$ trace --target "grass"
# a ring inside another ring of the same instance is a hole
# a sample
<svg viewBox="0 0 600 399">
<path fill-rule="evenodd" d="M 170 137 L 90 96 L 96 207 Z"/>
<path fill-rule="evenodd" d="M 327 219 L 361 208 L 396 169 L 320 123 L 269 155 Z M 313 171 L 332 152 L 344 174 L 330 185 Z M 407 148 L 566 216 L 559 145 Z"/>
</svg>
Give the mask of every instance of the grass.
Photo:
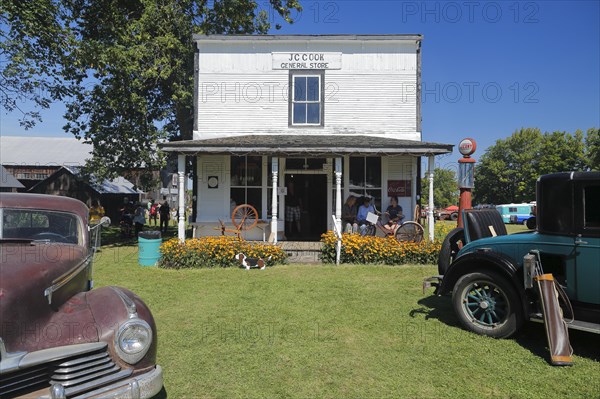
<svg viewBox="0 0 600 399">
<path fill-rule="evenodd" d="M 130 288 L 144 299 L 152 309 L 159 331 L 158 363 L 164 368 L 165 389 L 161 395 L 171 398 L 531 398 L 540 397 L 597 398 L 600 391 L 600 352 L 597 335 L 571 332 L 571 341 L 575 349 L 575 366 L 568 368 L 555 368 L 548 364 L 543 325 L 532 324 L 516 339 L 496 340 L 472 334 L 458 327 L 448 299 L 421 292 L 422 279 L 436 273 L 434 266 L 344 266 L 302 265 L 277 266 L 263 271 L 234 269 L 170 270 L 138 266 L 136 246 L 110 246 L 99 251 L 94 273 L 97 285 L 120 285 Z"/>
</svg>

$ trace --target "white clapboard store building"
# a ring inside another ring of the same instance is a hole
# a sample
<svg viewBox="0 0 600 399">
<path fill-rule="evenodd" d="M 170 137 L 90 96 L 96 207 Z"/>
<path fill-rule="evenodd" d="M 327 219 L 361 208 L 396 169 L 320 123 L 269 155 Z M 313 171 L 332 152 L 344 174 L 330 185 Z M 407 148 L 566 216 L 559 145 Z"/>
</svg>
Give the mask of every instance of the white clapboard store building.
<svg viewBox="0 0 600 399">
<path fill-rule="evenodd" d="M 411 219 L 420 195 L 420 158 L 426 156 L 431 166 L 435 155 L 452 152 L 452 145 L 422 141 L 420 95 L 422 35 L 268 35 L 262 36 L 200 35 L 196 37 L 195 122 L 193 139 L 162 144 L 163 151 L 179 154 L 180 182 L 184 182 L 183 169 L 185 156 L 196 157 L 196 172 L 194 178 L 195 236 L 221 234 L 216 228 L 221 219 L 231 225 L 230 215 L 234 205 L 251 204 L 257 209 L 261 222 L 258 227 L 245 233 L 246 238 L 280 240 L 290 237 L 315 240 L 340 221 L 342 203 L 352 194 L 373 196 L 378 209 L 386 209 L 391 194 L 398 196 L 405 214 Z M 301 206 L 301 232 L 285 223 L 285 209 L 291 181 Z"/>
</svg>

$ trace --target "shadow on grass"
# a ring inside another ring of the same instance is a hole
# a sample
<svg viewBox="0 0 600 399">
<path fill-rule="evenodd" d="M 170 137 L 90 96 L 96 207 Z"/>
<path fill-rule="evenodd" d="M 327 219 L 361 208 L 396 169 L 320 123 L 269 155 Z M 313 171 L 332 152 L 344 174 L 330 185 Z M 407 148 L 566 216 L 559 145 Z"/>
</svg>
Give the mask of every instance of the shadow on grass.
<svg viewBox="0 0 600 399">
<path fill-rule="evenodd" d="M 119 226 L 110 226 L 102 229 L 101 236 L 101 246 L 109 245 L 116 246 L 128 246 L 137 245 L 138 241 L 137 237 L 132 234 L 128 237 L 123 235 Z M 165 241 L 177 237 L 177 227 L 169 226 L 166 233 L 162 233 L 162 239 Z M 159 226 L 153 226 L 145 225 L 143 231 L 159 231 Z M 186 237 L 191 239 L 191 229 L 186 229 Z"/>
<path fill-rule="evenodd" d="M 414 318 L 418 315 L 425 315 L 425 319 L 436 319 L 449 326 L 462 328 L 452 308 L 450 297 L 438 296 L 433 295 L 422 299 L 417 302 L 421 307 L 414 309 L 409 312 L 410 317 Z M 525 322 L 522 328 L 513 339 L 521 346 L 537 356 L 544 359 L 549 362 L 550 358 L 545 330 L 543 324 L 532 322 Z M 575 330 L 569 330 L 569 336 L 574 355 L 596 361 L 600 361 L 600 345 L 598 345 L 598 334 L 591 333 Z"/>
<path fill-rule="evenodd" d="M 514 339 L 520 345 L 539 357 L 543 358 L 550 363 L 550 357 L 544 324 L 532 322 L 526 322 L 521 330 Z M 596 361 L 600 361 L 600 345 L 598 345 L 598 334 L 569 329 L 569 340 L 572 347 L 574 355 Z"/>
<path fill-rule="evenodd" d="M 168 397 L 167 392 L 164 386 L 163 386 L 160 392 L 151 399 L 165 399 Z"/>
<path fill-rule="evenodd" d="M 409 312 L 409 317 L 414 318 L 418 315 L 425 315 L 425 319 L 436 319 L 449 326 L 459 326 L 459 322 L 454 313 L 448 298 L 434 295 L 422 299 L 417 302 L 421 307 L 414 309 Z"/>
</svg>

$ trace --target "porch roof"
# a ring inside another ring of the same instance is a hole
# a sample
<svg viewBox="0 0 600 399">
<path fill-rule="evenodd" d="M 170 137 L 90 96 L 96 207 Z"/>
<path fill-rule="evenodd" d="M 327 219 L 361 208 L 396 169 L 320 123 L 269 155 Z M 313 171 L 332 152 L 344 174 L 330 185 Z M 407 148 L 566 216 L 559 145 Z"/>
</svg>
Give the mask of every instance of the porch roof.
<svg viewBox="0 0 600 399">
<path fill-rule="evenodd" d="M 447 144 L 398 139 L 387 137 L 383 137 L 359 135 L 292 135 L 288 134 L 270 135 L 255 135 L 230 136 L 226 137 L 167 142 L 158 145 L 163 151 L 189 155 L 208 154 L 263 155 L 286 156 L 315 156 L 356 154 L 357 155 L 398 155 L 405 154 L 417 156 L 446 154 L 452 152 L 453 145 Z"/>
</svg>

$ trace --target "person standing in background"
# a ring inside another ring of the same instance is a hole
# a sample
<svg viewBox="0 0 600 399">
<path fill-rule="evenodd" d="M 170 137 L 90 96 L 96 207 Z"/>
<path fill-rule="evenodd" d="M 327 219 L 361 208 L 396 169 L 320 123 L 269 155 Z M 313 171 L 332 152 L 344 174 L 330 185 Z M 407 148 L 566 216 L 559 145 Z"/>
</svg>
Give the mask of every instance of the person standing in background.
<svg viewBox="0 0 600 399">
<path fill-rule="evenodd" d="M 166 233 L 168 228 L 168 224 L 170 217 L 170 207 L 168 202 L 165 195 L 165 197 L 163 197 L 164 202 L 161 205 L 159 209 L 160 224 L 160 228 L 161 232 Z"/>
<path fill-rule="evenodd" d="M 135 236 L 137 237 L 139 233 L 143 230 L 143 226 L 144 226 L 146 222 L 145 217 L 145 213 L 146 209 L 141 205 L 142 204 L 138 202 L 137 201 L 133 220 L 135 227 Z"/>
</svg>

